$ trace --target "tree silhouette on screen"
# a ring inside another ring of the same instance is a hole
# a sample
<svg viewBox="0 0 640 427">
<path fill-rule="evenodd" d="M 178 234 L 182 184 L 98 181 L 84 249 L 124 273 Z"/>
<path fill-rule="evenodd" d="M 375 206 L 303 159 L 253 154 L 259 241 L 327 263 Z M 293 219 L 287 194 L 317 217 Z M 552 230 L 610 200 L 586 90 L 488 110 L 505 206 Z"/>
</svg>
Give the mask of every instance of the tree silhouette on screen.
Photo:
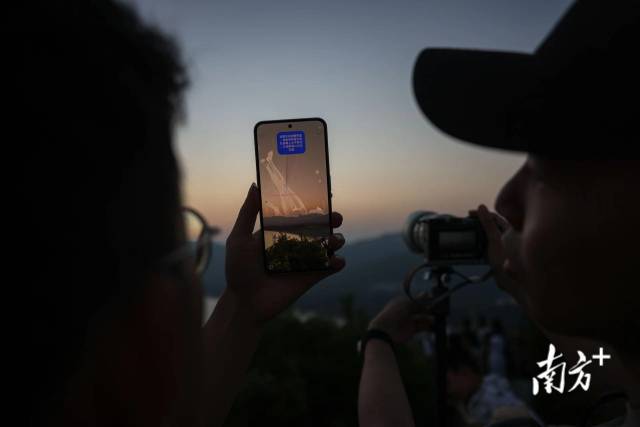
<svg viewBox="0 0 640 427">
<path fill-rule="evenodd" d="M 274 238 L 274 244 L 265 250 L 268 262 L 268 266 L 270 270 L 285 271 L 322 269 L 327 267 L 328 258 L 327 243 L 325 239 L 314 239 L 303 236 L 298 238 L 292 237 L 285 233 L 278 233 Z"/>
</svg>

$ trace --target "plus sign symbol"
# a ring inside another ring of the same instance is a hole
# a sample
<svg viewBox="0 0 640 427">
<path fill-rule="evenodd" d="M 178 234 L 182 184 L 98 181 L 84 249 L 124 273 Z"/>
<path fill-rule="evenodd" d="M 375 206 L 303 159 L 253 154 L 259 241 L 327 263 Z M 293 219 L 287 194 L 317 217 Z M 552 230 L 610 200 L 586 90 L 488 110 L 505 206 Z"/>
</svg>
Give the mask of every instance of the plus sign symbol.
<svg viewBox="0 0 640 427">
<path fill-rule="evenodd" d="M 592 359 L 597 360 L 598 360 L 599 364 L 599 366 L 603 366 L 605 358 L 606 359 L 611 359 L 611 355 L 607 354 L 604 354 L 604 351 L 602 347 L 599 348 L 599 353 L 597 354 L 592 355 Z"/>
</svg>

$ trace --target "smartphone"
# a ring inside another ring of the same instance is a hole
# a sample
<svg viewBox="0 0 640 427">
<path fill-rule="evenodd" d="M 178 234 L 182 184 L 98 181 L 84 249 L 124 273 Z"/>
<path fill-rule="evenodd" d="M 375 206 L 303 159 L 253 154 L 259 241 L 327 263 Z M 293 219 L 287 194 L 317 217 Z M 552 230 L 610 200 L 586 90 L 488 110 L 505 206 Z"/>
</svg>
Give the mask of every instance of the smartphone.
<svg viewBox="0 0 640 427">
<path fill-rule="evenodd" d="M 254 135 L 258 186 L 260 191 L 260 218 L 264 244 L 264 262 L 266 271 L 275 273 L 325 270 L 329 268 L 329 261 L 332 254 L 327 240 L 333 232 L 331 222 L 331 189 L 329 167 L 327 124 L 321 117 L 300 119 L 261 121 L 254 126 Z"/>
</svg>

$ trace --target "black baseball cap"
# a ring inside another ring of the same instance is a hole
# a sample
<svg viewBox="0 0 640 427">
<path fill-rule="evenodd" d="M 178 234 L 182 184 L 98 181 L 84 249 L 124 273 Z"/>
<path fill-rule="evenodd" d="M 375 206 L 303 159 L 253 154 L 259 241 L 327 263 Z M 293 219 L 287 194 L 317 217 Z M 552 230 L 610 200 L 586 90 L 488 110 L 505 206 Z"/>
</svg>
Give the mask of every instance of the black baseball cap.
<svg viewBox="0 0 640 427">
<path fill-rule="evenodd" d="M 556 157 L 625 157 L 638 152 L 640 115 L 640 1 L 614 1 L 578 0 L 570 7 L 551 32 L 532 54 L 499 51 L 429 48 L 421 52 L 415 64 L 413 74 L 413 88 L 418 105 L 431 123 L 450 136 L 479 145 Z"/>
</svg>

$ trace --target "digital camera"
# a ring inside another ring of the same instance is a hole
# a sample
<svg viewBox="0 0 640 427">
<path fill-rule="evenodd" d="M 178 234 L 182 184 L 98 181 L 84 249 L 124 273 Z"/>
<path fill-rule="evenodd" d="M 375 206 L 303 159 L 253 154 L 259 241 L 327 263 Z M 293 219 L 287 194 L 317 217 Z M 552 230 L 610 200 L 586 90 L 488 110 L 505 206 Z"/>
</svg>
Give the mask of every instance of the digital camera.
<svg viewBox="0 0 640 427">
<path fill-rule="evenodd" d="M 478 218 L 471 216 L 462 218 L 449 215 L 426 211 L 417 211 L 409 216 L 403 231 L 403 237 L 409 249 L 414 252 L 423 254 L 430 265 L 436 266 L 487 264 L 487 236 Z"/>
</svg>

